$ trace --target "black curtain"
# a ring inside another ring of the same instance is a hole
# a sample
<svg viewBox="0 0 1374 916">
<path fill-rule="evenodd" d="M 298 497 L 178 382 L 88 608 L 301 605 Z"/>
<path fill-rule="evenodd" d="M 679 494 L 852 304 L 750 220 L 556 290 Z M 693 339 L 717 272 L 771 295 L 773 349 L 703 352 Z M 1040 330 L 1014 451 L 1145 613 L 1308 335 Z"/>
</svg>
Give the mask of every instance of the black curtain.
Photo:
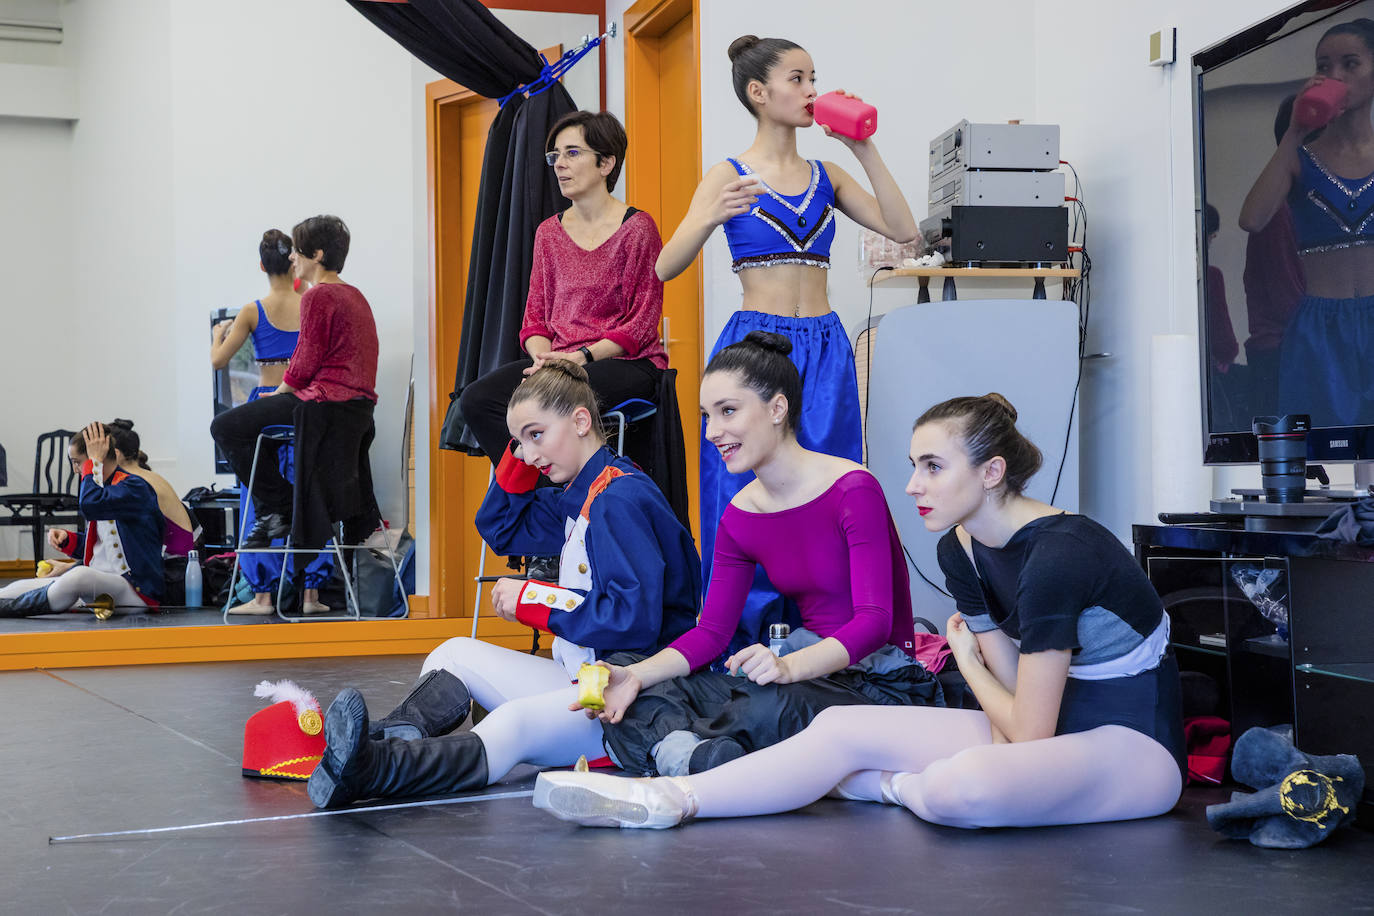
<svg viewBox="0 0 1374 916">
<path fill-rule="evenodd" d="M 546 90 L 530 99 L 515 95 L 499 112 L 490 129 L 484 154 L 466 291 L 461 343 L 453 391 L 439 442 L 443 448 L 480 452 L 457 409 L 459 394 L 476 378 L 521 355 L 518 342 L 531 270 L 533 239 L 538 224 L 567 204 L 543 158 L 545 137 L 558 118 L 578 108 L 560 82 Z M 437 72 L 488 98 L 501 98 L 539 77 L 543 65 L 537 51 L 502 24 L 478 0 L 412 0 L 406 3 L 347 0 L 354 8 Z"/>
</svg>

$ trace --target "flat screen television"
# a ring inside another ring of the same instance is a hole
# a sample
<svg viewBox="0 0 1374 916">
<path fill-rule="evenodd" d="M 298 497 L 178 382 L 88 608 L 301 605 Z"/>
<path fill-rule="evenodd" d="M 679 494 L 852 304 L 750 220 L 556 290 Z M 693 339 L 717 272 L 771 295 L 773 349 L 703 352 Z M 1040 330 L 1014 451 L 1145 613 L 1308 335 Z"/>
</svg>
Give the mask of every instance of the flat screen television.
<svg viewBox="0 0 1374 916">
<path fill-rule="evenodd" d="M 1374 1 L 1308 0 L 1193 55 L 1196 175 L 1198 208 L 1200 354 L 1202 369 L 1204 462 L 1213 465 L 1258 462 L 1252 419 L 1260 415 L 1311 414 L 1308 461 L 1356 462 L 1356 482 L 1368 482 L 1374 456 L 1374 163 L 1363 162 L 1346 141 L 1361 135 L 1374 140 L 1369 101 L 1374 74 L 1361 75 L 1348 50 L 1374 42 L 1374 21 L 1366 43 L 1361 19 L 1374 20 Z M 1279 140 L 1288 129 L 1294 100 L 1320 68 L 1331 78 L 1344 77 L 1350 98 L 1360 100 L 1364 122 L 1346 112 L 1324 129 L 1294 129 L 1281 152 Z"/>
</svg>

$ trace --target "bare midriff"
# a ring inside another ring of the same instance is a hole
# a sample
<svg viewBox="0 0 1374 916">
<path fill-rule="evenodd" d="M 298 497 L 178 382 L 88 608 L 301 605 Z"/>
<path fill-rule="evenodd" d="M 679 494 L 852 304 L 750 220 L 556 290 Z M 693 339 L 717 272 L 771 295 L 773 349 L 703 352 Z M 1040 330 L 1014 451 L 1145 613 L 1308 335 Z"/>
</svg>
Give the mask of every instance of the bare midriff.
<svg viewBox="0 0 1374 916">
<path fill-rule="evenodd" d="M 772 266 L 746 268 L 738 272 L 743 291 L 742 308 L 787 317 L 818 317 L 831 312 L 826 290 L 828 271 L 824 268 L 800 264 L 777 264 Z"/>
<path fill-rule="evenodd" d="M 1330 251 L 1314 252 L 1302 255 L 1301 259 L 1306 277 L 1306 295 L 1315 297 L 1337 299 L 1350 299 L 1374 295 L 1374 245 L 1365 245 Z"/>
<path fill-rule="evenodd" d="M 259 374 L 259 387 L 278 387 L 282 382 L 285 372 L 288 367 L 287 361 L 278 363 L 258 364 Z"/>
</svg>

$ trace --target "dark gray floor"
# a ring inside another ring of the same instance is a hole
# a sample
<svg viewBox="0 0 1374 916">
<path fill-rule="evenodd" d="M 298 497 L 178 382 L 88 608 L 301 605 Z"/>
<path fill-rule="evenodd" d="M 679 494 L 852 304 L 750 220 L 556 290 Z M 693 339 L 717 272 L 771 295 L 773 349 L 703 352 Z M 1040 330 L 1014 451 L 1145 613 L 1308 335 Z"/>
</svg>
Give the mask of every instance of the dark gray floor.
<svg viewBox="0 0 1374 916">
<path fill-rule="evenodd" d="M 558 822 L 518 799 L 221 827 L 181 833 L 48 845 L 51 836 L 310 812 L 303 784 L 244 779 L 239 774 L 243 722 L 264 705 L 251 694 L 258 679 L 292 677 L 327 703 L 343 685 L 359 685 L 375 708 L 385 709 L 402 696 L 420 666 L 418 657 L 220 663 L 0 674 L 0 701 L 8 731 L 0 756 L 5 801 L 0 819 L 0 911 L 8 913 L 305 913 L 324 912 L 649 913 L 1022 913 L 1365 912 L 1374 908 L 1368 869 L 1374 860 L 1374 834 L 1347 828 L 1311 851 L 1277 852 L 1221 840 L 1206 827 L 1201 809 L 1225 793 L 1191 790 L 1174 814 L 1148 821 L 1067 828 L 970 832 L 929 826 L 901 809 L 827 800 L 790 815 L 698 823 L 673 831 L 589 830 Z M 529 787 L 533 771 L 526 769 L 489 793 Z"/>
</svg>

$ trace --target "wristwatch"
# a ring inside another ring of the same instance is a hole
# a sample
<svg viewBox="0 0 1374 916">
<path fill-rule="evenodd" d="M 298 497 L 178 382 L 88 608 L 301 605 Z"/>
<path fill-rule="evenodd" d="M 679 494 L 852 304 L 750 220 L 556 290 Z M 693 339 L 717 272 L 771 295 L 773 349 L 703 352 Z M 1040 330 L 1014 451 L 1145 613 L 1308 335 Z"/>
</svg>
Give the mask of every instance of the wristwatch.
<svg viewBox="0 0 1374 916">
<path fill-rule="evenodd" d="M 579 347 L 579 351 L 584 357 L 585 363 L 589 364 L 595 361 L 595 357 L 587 345 Z"/>
</svg>

